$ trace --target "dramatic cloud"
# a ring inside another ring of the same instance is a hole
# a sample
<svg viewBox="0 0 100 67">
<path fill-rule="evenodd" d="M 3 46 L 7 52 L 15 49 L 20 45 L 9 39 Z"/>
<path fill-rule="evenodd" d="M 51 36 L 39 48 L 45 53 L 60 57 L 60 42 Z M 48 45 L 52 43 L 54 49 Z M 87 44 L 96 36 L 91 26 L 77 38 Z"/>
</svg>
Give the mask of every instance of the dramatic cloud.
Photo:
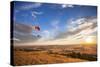
<svg viewBox="0 0 100 67">
<path fill-rule="evenodd" d="M 89 18 L 85 17 L 83 18 L 79 18 L 75 20 L 73 20 L 67 23 L 69 23 L 68 29 L 67 27 L 68 30 L 64 32 L 59 34 L 57 37 L 58 38 L 68 38 L 69 37 L 76 38 L 78 38 L 76 39 L 81 38 L 85 36 L 93 35 L 95 34 L 92 34 L 97 32 L 97 18 L 95 17 L 87 17 Z"/>
<path fill-rule="evenodd" d="M 38 35 L 33 35 L 32 30 L 33 32 L 33 26 L 19 23 L 14 23 L 14 31 L 13 32 L 14 36 L 13 40 L 17 43 L 31 42 L 37 41 L 40 37 L 36 36 Z"/>
<path fill-rule="evenodd" d="M 51 26 L 52 26 L 51 30 L 44 30 L 40 32 L 40 36 L 42 37 L 39 37 L 35 36 L 35 32 L 33 35 L 32 30 L 32 26 L 27 25 L 27 26 L 23 24 L 18 24 L 20 25 L 16 24 L 18 25 L 14 27 L 16 28 L 14 32 L 15 37 L 14 35 L 14 40 L 18 42 L 24 43 L 24 42 L 29 44 L 32 45 L 32 44 L 39 45 L 48 45 L 46 44 L 51 45 L 49 44 L 53 45 L 56 44 L 54 45 L 59 44 L 57 45 L 64 44 L 75 44 L 83 42 L 83 40 L 87 38 L 87 37 L 91 37 L 96 39 L 97 27 L 97 18 L 95 17 L 86 17 L 82 18 L 78 18 L 74 20 L 74 19 L 69 22 L 66 22 L 70 24 L 69 25 L 66 31 L 64 32 L 59 31 L 59 21 L 55 20 L 57 21 L 52 21 Z M 70 42 L 74 41 L 73 42 L 73 43 Z"/>
<path fill-rule="evenodd" d="M 14 23 L 14 30 L 17 31 L 25 33 L 31 33 L 32 29 L 31 25 L 29 25 L 18 23 Z"/>
<path fill-rule="evenodd" d="M 66 22 L 69 23 L 69 24 L 66 31 L 64 32 L 59 31 L 59 24 L 58 26 L 59 22 L 57 21 L 55 21 L 50 24 L 53 26 L 52 30 L 47 31 L 49 30 L 47 30 L 43 31 L 42 35 L 43 35 L 41 39 L 43 40 L 41 41 L 45 40 L 43 41 L 47 40 L 45 41 L 51 41 L 49 40 L 54 41 L 65 40 L 63 41 L 71 39 L 72 40 L 76 40 L 74 39 L 78 40 L 77 39 L 81 40 L 87 37 L 88 36 L 96 36 L 97 30 L 97 18 L 95 17 L 86 17 L 82 18 L 78 18 L 74 20 L 74 19 L 69 22 L 70 21 Z"/>
</svg>

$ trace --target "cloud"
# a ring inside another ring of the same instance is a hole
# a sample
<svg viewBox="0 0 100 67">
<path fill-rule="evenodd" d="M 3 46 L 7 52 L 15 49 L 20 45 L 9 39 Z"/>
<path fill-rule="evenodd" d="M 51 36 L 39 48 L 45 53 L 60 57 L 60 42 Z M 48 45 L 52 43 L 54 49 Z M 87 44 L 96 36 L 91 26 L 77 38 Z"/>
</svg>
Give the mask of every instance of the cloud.
<svg viewBox="0 0 100 67">
<path fill-rule="evenodd" d="M 74 6 L 70 4 L 64 4 L 60 6 L 63 8 L 73 8 Z"/>
<path fill-rule="evenodd" d="M 70 23 L 69 26 L 71 26 L 67 29 L 72 30 L 73 28 L 73 31 L 78 30 L 83 30 L 89 28 L 93 28 L 97 26 L 97 21 L 96 17 L 91 17 L 93 18 L 89 17 L 91 18 L 79 18 L 75 20 L 73 20 L 68 23 Z"/>
<path fill-rule="evenodd" d="M 41 37 L 39 41 L 45 41 L 54 40 L 54 39 L 58 33 L 59 29 L 59 25 L 60 21 L 58 20 L 54 20 L 50 22 L 52 23 L 50 24 L 52 28 L 48 30 L 44 30 L 40 32 L 42 33 L 40 33 L 42 37 Z M 55 36 L 55 34 L 56 34 L 56 35 Z"/>
<path fill-rule="evenodd" d="M 89 18 L 85 17 L 83 18 L 79 18 L 76 20 L 71 22 L 73 23 L 71 23 L 72 27 L 67 29 L 69 29 L 69 31 L 72 31 L 70 32 L 74 34 L 72 35 L 74 39 L 75 38 L 82 38 L 83 37 L 84 38 L 86 36 L 94 35 L 94 34 L 92 34 L 97 32 L 97 18 L 95 17 L 87 17 Z M 76 24 L 78 26 L 72 26 Z M 70 24 L 69 23 L 69 25 L 70 25 Z M 77 37 L 77 35 L 78 35 L 78 36 Z M 97 35 L 95 35 L 95 36 L 96 36 Z"/>
<path fill-rule="evenodd" d="M 31 33 L 32 30 L 31 25 L 29 25 L 18 23 L 14 23 L 14 30 L 17 31 L 25 33 Z"/>
<path fill-rule="evenodd" d="M 39 15 L 43 14 L 43 12 L 32 11 L 31 16 L 32 14 L 32 17 L 36 18 L 38 14 Z"/>
<path fill-rule="evenodd" d="M 20 41 L 20 39 L 14 38 L 12 39 L 15 41 Z"/>
<path fill-rule="evenodd" d="M 43 4 L 39 3 L 30 3 L 28 4 L 24 4 L 18 8 L 22 9 L 20 10 L 28 10 L 33 8 L 37 8 L 41 6 Z"/>
<path fill-rule="evenodd" d="M 13 37 L 14 42 L 16 42 L 16 43 L 24 43 L 24 42 L 34 42 L 34 41 L 37 41 L 40 37 L 38 37 L 36 35 L 33 35 L 32 31 L 33 31 L 32 25 L 21 24 L 21 23 L 14 23 L 14 31 L 13 31 L 13 35 L 15 36 Z M 35 34 L 36 34 L 36 33 Z"/>
<path fill-rule="evenodd" d="M 42 13 L 43 12 L 32 11 L 31 9 L 42 7 L 40 6 L 43 4 L 39 3 L 21 3 L 21 5 L 14 9 L 14 13 L 15 13 L 13 20 L 16 21 L 16 15 L 23 10 L 26 10 L 24 11 L 29 10 L 31 11 L 29 11 L 31 15 L 29 15 L 35 18 L 38 16 L 36 15 L 41 15 Z M 21 14 L 21 16 L 26 17 L 24 16 L 28 16 L 28 15 L 27 11 L 26 14 Z M 15 4 L 16 4 L 16 3 L 15 2 Z"/>
<path fill-rule="evenodd" d="M 80 40 L 87 36 L 95 36 L 97 35 L 93 34 L 97 32 L 97 18 L 95 17 L 90 17 L 86 18 L 88 17 L 84 17 L 82 18 L 78 18 L 74 20 L 74 19 L 67 23 L 70 23 L 67 25 L 68 27 L 66 31 L 61 32 L 59 28 L 59 21 L 55 20 L 56 21 L 52 21 L 51 26 L 52 24 L 52 30 L 47 31 L 49 30 L 47 30 L 43 31 L 43 37 L 42 35 L 44 42 L 45 40 L 48 41 L 52 40 L 50 41 L 62 40 L 60 39 L 64 40 L 75 39 L 73 40 L 77 39 L 75 40 L 79 39 Z"/>
<path fill-rule="evenodd" d="M 52 39 L 51 34 L 48 30 L 45 30 L 41 32 L 41 34 L 42 38 L 38 40 L 41 41 L 46 41 L 51 39 L 51 37 Z"/>
<path fill-rule="evenodd" d="M 60 41 L 58 43 L 62 41 L 62 45 L 63 44 L 65 43 L 66 45 L 68 43 L 69 44 L 73 44 L 71 43 L 73 40 L 73 43 L 80 43 L 84 41 L 84 39 L 85 39 L 90 36 L 92 36 L 96 38 L 97 36 L 96 32 L 97 34 L 97 18 L 95 17 L 90 17 L 86 18 L 88 17 L 84 17 L 82 18 L 77 18 L 75 21 L 74 19 L 70 22 L 68 22 L 70 27 L 71 28 L 67 28 L 69 29 L 64 32 L 57 32 L 59 33 L 54 39 L 54 41 Z M 65 42 L 66 41 L 68 42 Z"/>
<path fill-rule="evenodd" d="M 60 21 L 58 20 L 53 20 L 51 23 L 52 27 L 56 30 L 58 30 Z"/>
<path fill-rule="evenodd" d="M 71 20 L 69 23 L 68 21 L 69 25 L 67 25 L 68 27 L 66 31 L 64 32 L 58 32 L 59 34 L 54 38 L 57 39 L 68 38 L 72 37 L 70 38 L 77 38 L 75 39 L 81 38 L 85 36 L 93 35 L 95 34 L 92 34 L 97 32 L 97 18 L 95 17 L 91 17 L 87 18 L 86 17 L 82 18 L 79 18 L 75 20 Z"/>
<path fill-rule="evenodd" d="M 59 25 L 60 21 L 56 20 L 52 21 L 51 24 L 52 28 L 49 30 L 44 30 L 40 32 L 41 36 L 41 38 L 39 38 L 35 36 L 31 35 L 31 32 L 30 35 L 28 31 L 28 34 L 24 33 L 22 34 L 21 32 L 16 35 L 20 37 L 16 37 L 14 38 L 22 40 L 23 44 L 25 42 L 31 45 L 34 45 L 32 44 L 37 45 L 59 45 L 72 44 L 76 44 L 83 43 L 85 38 L 92 36 L 94 38 L 96 38 L 97 34 L 96 35 L 97 31 L 97 18 L 95 17 L 90 17 L 86 18 L 88 17 L 85 17 L 81 18 L 73 19 L 69 22 L 66 23 L 70 23 L 68 25 L 68 29 L 67 27 L 66 31 L 61 32 L 59 28 Z M 27 42 L 28 39 L 30 42 Z"/>
</svg>

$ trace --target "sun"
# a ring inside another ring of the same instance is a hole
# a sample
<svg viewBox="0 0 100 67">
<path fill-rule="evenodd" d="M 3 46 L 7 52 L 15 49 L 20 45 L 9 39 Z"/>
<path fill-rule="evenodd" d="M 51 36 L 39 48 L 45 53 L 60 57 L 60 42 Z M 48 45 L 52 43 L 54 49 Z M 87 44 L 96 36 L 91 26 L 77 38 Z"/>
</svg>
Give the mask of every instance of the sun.
<svg viewBox="0 0 100 67">
<path fill-rule="evenodd" d="M 88 44 L 93 44 L 94 42 L 94 38 L 92 37 L 87 37 L 86 39 L 85 37 L 85 42 Z"/>
</svg>

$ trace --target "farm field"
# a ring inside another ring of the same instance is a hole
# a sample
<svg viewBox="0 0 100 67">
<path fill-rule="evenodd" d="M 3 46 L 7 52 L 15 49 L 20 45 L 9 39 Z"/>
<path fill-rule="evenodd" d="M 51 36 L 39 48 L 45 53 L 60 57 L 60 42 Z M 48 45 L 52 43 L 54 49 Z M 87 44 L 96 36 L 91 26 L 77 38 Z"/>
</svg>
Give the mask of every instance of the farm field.
<svg viewBox="0 0 100 67">
<path fill-rule="evenodd" d="M 96 61 L 97 59 L 97 52 L 96 54 L 97 50 L 96 45 L 50 45 L 46 46 L 26 46 L 14 47 L 14 65 L 18 65 L 16 66 L 23 65 L 30 65 L 45 64 L 49 64 L 62 63 L 77 62 Z"/>
</svg>

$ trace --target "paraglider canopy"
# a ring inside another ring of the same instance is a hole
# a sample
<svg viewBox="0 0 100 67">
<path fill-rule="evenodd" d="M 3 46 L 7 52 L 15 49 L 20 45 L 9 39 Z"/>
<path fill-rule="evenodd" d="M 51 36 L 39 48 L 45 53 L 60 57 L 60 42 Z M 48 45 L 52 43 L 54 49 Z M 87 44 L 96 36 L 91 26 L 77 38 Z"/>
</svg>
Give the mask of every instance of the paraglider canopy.
<svg viewBox="0 0 100 67">
<path fill-rule="evenodd" d="M 36 26 L 32 26 L 32 29 L 38 31 L 40 31 L 40 27 L 38 25 Z"/>
</svg>

